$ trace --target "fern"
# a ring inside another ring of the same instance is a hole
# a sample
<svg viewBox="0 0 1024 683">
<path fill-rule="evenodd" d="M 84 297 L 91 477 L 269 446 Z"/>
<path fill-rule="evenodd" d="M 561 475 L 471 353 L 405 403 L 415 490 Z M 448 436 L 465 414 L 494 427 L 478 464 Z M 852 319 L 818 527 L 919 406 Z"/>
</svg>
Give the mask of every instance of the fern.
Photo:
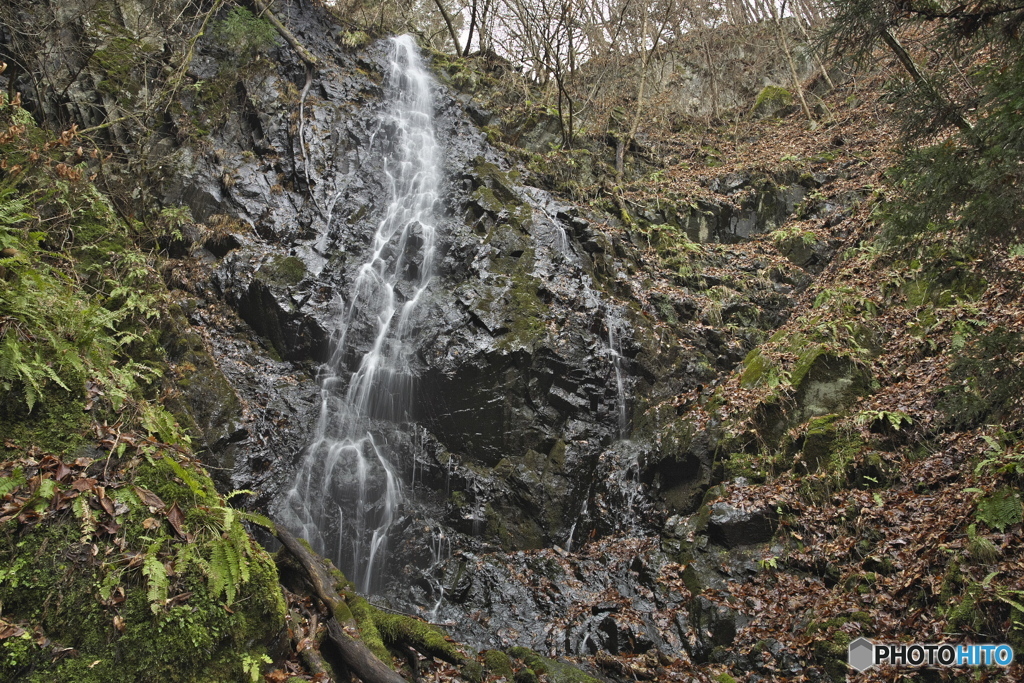
<svg viewBox="0 0 1024 683">
<path fill-rule="evenodd" d="M 164 564 L 157 555 L 162 542 L 157 542 L 149 547 L 143 562 L 142 572 L 147 578 L 147 596 L 151 604 L 150 607 L 154 614 L 159 612 L 167 602 L 169 582 Z"/>
<path fill-rule="evenodd" d="M 230 564 L 226 556 L 227 554 L 226 544 L 217 542 L 213 544 L 209 564 L 209 588 L 211 593 L 215 598 L 225 592 L 228 604 L 233 601 L 235 589 L 231 576 Z"/>
<path fill-rule="evenodd" d="M 18 467 L 8 476 L 0 477 L 0 499 L 4 498 L 7 494 L 17 489 L 28 481 L 22 468 Z"/>
<path fill-rule="evenodd" d="M 241 585 L 250 581 L 250 556 L 251 541 L 241 522 L 244 518 L 260 518 L 262 516 L 238 511 L 228 506 L 219 506 L 212 509 L 215 514 L 219 513 L 219 521 L 212 530 L 212 537 L 207 543 L 209 549 L 209 561 L 204 565 L 209 581 L 210 592 L 215 598 L 224 595 L 227 604 L 233 603 Z M 229 498 L 239 492 L 229 494 Z"/>
<path fill-rule="evenodd" d="M 73 511 L 80 521 L 80 526 L 83 540 L 92 536 L 95 532 L 97 528 L 97 524 L 95 516 L 91 508 L 88 503 L 88 498 L 84 496 L 79 496 L 72 502 Z"/>
<path fill-rule="evenodd" d="M 1024 516 L 1019 495 L 1011 489 L 1004 488 L 980 499 L 977 506 L 976 515 L 979 520 L 992 528 L 1002 532 L 1009 526 L 1021 522 Z"/>
<path fill-rule="evenodd" d="M 258 513 L 236 510 L 236 514 L 243 520 L 263 527 L 273 532 L 276 530 L 275 523 L 269 518 L 264 515 Z"/>
<path fill-rule="evenodd" d="M 167 459 L 169 465 L 174 473 L 182 482 L 186 484 L 193 494 L 197 496 L 202 496 L 207 494 L 203 489 L 202 485 L 197 478 L 178 463 L 176 459 L 172 457 Z"/>
<path fill-rule="evenodd" d="M 141 420 L 143 428 L 160 439 L 163 443 L 179 445 L 188 445 L 190 440 L 177 423 L 172 414 L 158 404 L 145 402 L 142 406 L 142 416 Z"/>
<path fill-rule="evenodd" d="M 260 676 L 262 665 L 272 663 L 273 660 L 268 656 L 264 654 L 260 655 L 244 654 L 241 658 L 241 662 L 244 674 L 252 683 L 256 683 L 260 680 Z"/>
</svg>

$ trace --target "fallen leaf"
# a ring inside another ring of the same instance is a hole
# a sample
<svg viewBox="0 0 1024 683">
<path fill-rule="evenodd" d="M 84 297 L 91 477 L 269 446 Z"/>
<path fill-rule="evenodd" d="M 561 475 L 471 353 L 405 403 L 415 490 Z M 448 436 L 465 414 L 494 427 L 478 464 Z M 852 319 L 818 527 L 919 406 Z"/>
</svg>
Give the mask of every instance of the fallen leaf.
<svg viewBox="0 0 1024 683">
<path fill-rule="evenodd" d="M 166 507 L 166 505 L 158 495 L 149 490 L 139 486 L 135 486 L 134 489 L 136 493 L 145 505 L 150 506 L 151 512 L 155 512 L 159 509 Z"/>
<path fill-rule="evenodd" d="M 57 467 L 55 478 L 59 481 L 63 481 L 67 478 L 72 474 L 73 474 L 73 470 L 64 463 L 60 462 Z"/>
<path fill-rule="evenodd" d="M 185 534 L 182 527 L 184 520 L 184 516 L 177 504 L 176 501 L 167 512 L 167 517 L 175 531 L 180 537 L 185 538 Z"/>
<path fill-rule="evenodd" d="M 115 509 L 113 501 L 102 494 L 98 499 L 100 504 L 107 514 L 113 517 L 115 514 Z"/>
<path fill-rule="evenodd" d="M 0 625 L 0 641 L 11 637 L 17 637 L 25 633 L 24 629 L 14 624 L 5 624 Z"/>
<path fill-rule="evenodd" d="M 173 606 L 184 603 L 193 596 L 194 592 L 185 592 L 172 597 L 173 598 L 168 599 L 167 604 L 169 606 Z"/>
</svg>

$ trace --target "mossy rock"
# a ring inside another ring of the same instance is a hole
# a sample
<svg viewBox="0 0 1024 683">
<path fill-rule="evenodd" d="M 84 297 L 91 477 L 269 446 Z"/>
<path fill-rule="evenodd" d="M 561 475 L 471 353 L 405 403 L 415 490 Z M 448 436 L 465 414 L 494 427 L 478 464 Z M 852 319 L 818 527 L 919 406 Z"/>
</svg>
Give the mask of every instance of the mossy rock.
<svg viewBox="0 0 1024 683">
<path fill-rule="evenodd" d="M 461 677 L 470 683 L 483 683 L 486 677 L 484 668 L 479 662 L 473 661 L 467 661 L 461 668 Z"/>
<path fill-rule="evenodd" d="M 839 683 L 846 681 L 850 670 L 847 661 L 849 644 L 851 640 L 849 634 L 841 631 L 835 631 L 830 640 L 819 640 L 814 643 L 813 650 L 815 658 L 823 667 L 830 680 Z"/>
<path fill-rule="evenodd" d="M 834 446 L 838 438 L 836 423 L 840 420 L 840 415 L 832 414 L 811 419 L 804 434 L 800 460 L 801 469 L 807 473 L 817 472 L 822 465 L 828 464 L 831 459 Z"/>
<path fill-rule="evenodd" d="M 802 419 L 829 414 L 852 404 L 858 398 L 872 392 L 871 372 L 868 368 L 848 356 L 840 354 L 822 345 L 813 345 L 802 353 L 791 372 L 790 381 L 796 392 L 796 399 Z"/>
<path fill-rule="evenodd" d="M 793 94 L 788 90 L 779 86 L 767 85 L 759 93 L 750 112 L 756 117 L 767 117 L 784 116 L 792 111 L 794 100 Z"/>
<path fill-rule="evenodd" d="M 492 675 L 509 679 L 513 678 L 513 671 L 511 658 L 505 653 L 499 650 L 487 650 L 482 653 L 485 667 L 488 673 Z"/>
<path fill-rule="evenodd" d="M 370 650 L 382 661 L 388 663 L 393 660 L 388 647 L 393 646 L 413 644 L 417 650 L 453 663 L 467 664 L 469 660 L 454 646 L 438 628 L 422 620 L 404 615 L 385 612 L 376 608 L 349 588 L 345 587 L 343 594 L 346 602 L 359 628 L 361 638 Z"/>
<path fill-rule="evenodd" d="M 515 647 L 508 650 L 510 656 L 523 662 L 526 666 L 525 670 L 535 674 L 534 679 L 539 675 L 544 675 L 550 683 L 599 683 L 598 679 L 587 674 L 573 665 L 544 657 L 529 649 L 522 647 Z M 516 673 L 516 681 L 519 682 L 520 673 Z"/>
<path fill-rule="evenodd" d="M 505 549 L 529 550 L 543 548 L 546 544 L 546 537 L 539 523 L 528 515 L 524 514 L 522 509 L 514 505 L 508 506 L 488 503 L 485 508 L 485 536 L 492 539 Z"/>
<path fill-rule="evenodd" d="M 765 356 L 759 349 L 755 348 L 748 353 L 743 362 L 743 369 L 740 375 L 740 384 L 745 387 L 751 387 L 761 385 L 772 387 L 780 385 L 785 379 L 780 367 Z"/>
</svg>

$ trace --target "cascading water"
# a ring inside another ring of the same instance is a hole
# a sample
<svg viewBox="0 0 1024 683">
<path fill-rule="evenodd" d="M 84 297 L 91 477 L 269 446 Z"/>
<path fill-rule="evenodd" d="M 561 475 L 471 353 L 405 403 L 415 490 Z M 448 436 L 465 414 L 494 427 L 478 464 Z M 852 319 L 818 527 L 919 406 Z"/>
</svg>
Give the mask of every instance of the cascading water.
<svg viewBox="0 0 1024 683">
<path fill-rule="evenodd" d="M 373 591 L 386 554 L 388 534 L 403 501 L 403 486 L 389 452 L 396 441 L 415 442 L 416 427 L 410 420 L 414 374 L 409 366 L 415 351 L 415 323 L 420 304 L 430 283 L 435 255 L 436 231 L 434 209 L 440 186 L 440 156 L 433 128 L 432 82 L 411 36 L 392 38 L 388 92 L 392 101 L 371 144 L 382 152 L 390 197 L 386 211 L 376 230 L 370 250 L 351 287 L 336 330 L 332 358 L 322 369 L 321 407 L 313 441 L 304 454 L 291 489 L 286 494 L 280 517 L 286 525 L 294 527 L 316 550 L 344 568 L 364 593 Z M 363 341 L 355 350 L 356 336 Z"/>
<path fill-rule="evenodd" d="M 606 319 L 608 331 L 608 344 L 616 381 L 617 395 L 618 429 L 618 438 L 626 439 L 628 427 L 625 385 L 622 368 L 622 354 L 617 331 L 618 321 L 608 316 Z"/>
</svg>

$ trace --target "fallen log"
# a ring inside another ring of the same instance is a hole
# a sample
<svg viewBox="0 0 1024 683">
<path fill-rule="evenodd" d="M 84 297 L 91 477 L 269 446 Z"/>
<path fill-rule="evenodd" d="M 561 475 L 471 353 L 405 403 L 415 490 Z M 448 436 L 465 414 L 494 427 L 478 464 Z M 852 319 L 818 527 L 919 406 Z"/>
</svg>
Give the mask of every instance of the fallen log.
<svg viewBox="0 0 1024 683">
<path fill-rule="evenodd" d="M 365 683 L 408 683 L 401 676 L 378 658 L 365 644 L 346 633 L 342 623 L 354 628 L 355 622 L 344 600 L 334 587 L 334 579 L 319 558 L 295 536 L 281 526 L 277 526 L 273 531 L 276 536 L 288 550 L 302 565 L 318 598 L 327 606 L 333 616 L 327 622 L 328 637 L 336 647 L 344 663 L 352 673 Z"/>
</svg>

